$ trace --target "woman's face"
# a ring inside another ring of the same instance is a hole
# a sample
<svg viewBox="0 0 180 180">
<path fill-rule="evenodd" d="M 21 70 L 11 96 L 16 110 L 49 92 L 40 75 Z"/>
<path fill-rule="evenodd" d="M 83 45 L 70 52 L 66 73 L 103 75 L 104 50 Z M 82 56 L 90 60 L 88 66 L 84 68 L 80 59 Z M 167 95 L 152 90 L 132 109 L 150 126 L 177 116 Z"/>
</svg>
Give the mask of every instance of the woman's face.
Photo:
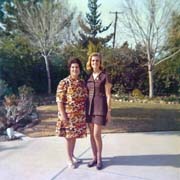
<svg viewBox="0 0 180 180">
<path fill-rule="evenodd" d="M 96 69 L 100 69 L 100 58 L 97 56 L 92 56 L 91 61 L 91 66 L 93 70 Z"/>
<path fill-rule="evenodd" d="M 80 68 L 78 64 L 76 63 L 72 63 L 70 67 L 70 74 L 72 77 L 76 77 L 75 78 L 79 76 L 80 72 Z"/>
</svg>

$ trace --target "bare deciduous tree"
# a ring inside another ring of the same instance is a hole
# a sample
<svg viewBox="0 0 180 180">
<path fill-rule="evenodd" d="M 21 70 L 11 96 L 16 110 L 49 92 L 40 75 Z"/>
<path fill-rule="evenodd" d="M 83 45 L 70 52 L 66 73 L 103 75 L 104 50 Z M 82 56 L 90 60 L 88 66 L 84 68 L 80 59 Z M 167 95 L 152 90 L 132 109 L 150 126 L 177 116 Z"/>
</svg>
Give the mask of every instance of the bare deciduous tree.
<svg viewBox="0 0 180 180">
<path fill-rule="evenodd" d="M 44 0 L 41 2 L 31 0 L 26 2 L 23 2 L 19 0 L 14 0 L 14 3 L 16 7 L 17 11 L 15 15 L 17 20 L 18 29 L 20 29 L 28 38 L 34 47 L 35 46 L 41 53 L 41 54 L 45 61 L 48 83 L 48 94 L 51 94 L 51 79 L 48 58 L 54 49 L 61 45 L 62 45 L 65 31 L 65 29 L 69 27 L 71 23 L 71 21 L 73 17 L 73 13 L 69 13 L 69 11 L 66 6 L 65 2 L 57 0 Z"/>
<path fill-rule="evenodd" d="M 125 0 L 123 8 L 123 15 L 122 22 L 129 36 L 133 38 L 136 44 L 140 43 L 140 44 L 144 45 L 148 60 L 147 65 L 149 81 L 149 96 L 151 99 L 154 95 L 153 90 L 153 70 L 156 64 L 161 57 L 165 56 L 165 42 L 167 38 L 167 31 L 170 24 L 172 12 L 178 8 L 179 2 L 170 0 L 145 0 L 145 1 Z M 175 53 L 176 54 L 180 52 L 180 48 L 178 48 Z M 166 51 L 167 53 L 167 48 Z"/>
</svg>

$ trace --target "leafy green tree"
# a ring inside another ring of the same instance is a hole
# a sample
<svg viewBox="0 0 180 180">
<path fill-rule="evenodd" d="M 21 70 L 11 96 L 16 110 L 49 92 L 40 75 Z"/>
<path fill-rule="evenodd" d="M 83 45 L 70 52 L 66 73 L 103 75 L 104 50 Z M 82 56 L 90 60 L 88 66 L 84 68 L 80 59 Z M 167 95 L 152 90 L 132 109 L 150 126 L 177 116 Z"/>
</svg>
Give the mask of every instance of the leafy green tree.
<svg viewBox="0 0 180 180">
<path fill-rule="evenodd" d="M 156 75 L 155 84 L 155 89 L 154 89 L 157 95 L 172 95 L 170 94 L 179 95 L 180 93 L 180 56 L 178 57 L 177 57 L 173 60 L 165 61 L 157 65 L 155 69 L 155 77 Z"/>
<path fill-rule="evenodd" d="M 14 0 L 0 0 L 0 24 L 1 22 L 0 31 L 0 36 L 3 36 L 5 31 L 4 30 L 4 26 L 6 18 L 6 13 L 4 8 L 5 4 L 9 4 Z"/>
<path fill-rule="evenodd" d="M 40 54 L 41 53 L 37 53 L 26 38 L 20 35 L 14 35 L 5 36 L 1 38 L 0 51 L 0 79 L 6 81 L 8 85 L 8 90 L 7 88 L 6 94 L 14 93 L 18 93 L 18 87 L 24 85 L 29 86 L 33 88 L 37 94 L 41 93 L 42 94 L 47 93 L 46 72 L 44 61 Z M 66 76 L 68 72 L 66 67 L 66 62 L 63 56 L 58 54 L 53 53 L 50 57 L 50 63 L 52 82 L 52 91 L 55 92 L 59 80 Z"/>
<path fill-rule="evenodd" d="M 3 80 L 0 79 L 0 99 L 2 95 L 3 96 L 6 92 L 8 88 L 8 87 L 7 83 Z"/>
<path fill-rule="evenodd" d="M 171 47 L 171 51 L 173 52 L 180 48 L 180 14 L 176 12 L 174 12 L 172 16 L 171 25 L 169 28 L 168 39 L 168 46 Z"/>
<path fill-rule="evenodd" d="M 66 5 L 59 1 L 54 0 L 50 1 L 49 0 L 35 1 L 14 0 L 14 5 L 7 7 L 8 13 L 14 15 L 9 17 L 9 23 L 12 27 L 14 26 L 28 38 L 33 46 L 40 52 L 45 62 L 46 72 L 47 73 L 48 91 L 49 95 L 51 92 L 51 78 L 49 61 L 51 53 L 59 46 L 63 44 L 63 34 L 65 33 L 65 29 L 70 26 L 73 15 L 73 13 L 68 13 L 71 12 L 67 9 Z"/>
<path fill-rule="evenodd" d="M 66 60 L 70 58 L 71 57 L 78 57 L 78 58 L 82 60 L 80 61 L 82 61 L 84 68 L 87 61 L 88 55 L 87 57 L 87 52 L 84 48 L 83 50 L 82 47 L 78 44 L 68 44 L 70 45 L 66 45 L 63 50 L 61 54 L 64 59 L 66 59 Z"/>
<path fill-rule="evenodd" d="M 79 20 L 79 24 L 81 29 L 79 32 L 80 37 L 79 41 L 80 45 L 84 48 L 88 48 L 89 43 L 93 43 L 95 45 L 100 46 L 98 45 L 104 46 L 110 41 L 113 36 L 113 33 L 103 38 L 104 37 L 99 37 L 98 35 L 106 31 L 110 28 L 111 24 L 110 24 L 107 26 L 103 26 L 102 24 L 102 20 L 100 19 L 101 13 L 98 12 L 98 8 L 102 5 L 100 4 L 98 4 L 98 0 L 88 0 L 88 7 L 89 11 L 90 12 L 86 13 L 86 19 L 84 20 L 83 21 L 80 17 Z"/>
<path fill-rule="evenodd" d="M 96 44 L 92 43 L 94 42 L 89 41 L 88 46 L 88 51 L 87 53 L 88 57 L 92 52 L 99 52 L 102 48 L 100 42 Z"/>
<path fill-rule="evenodd" d="M 160 63 L 156 65 L 155 70 L 155 74 L 156 78 L 155 83 L 155 92 L 160 95 L 167 95 L 174 94 L 179 95 L 180 91 L 180 54 L 176 54 L 169 59 L 169 61 L 165 61 Z M 176 12 L 174 12 L 172 16 L 171 24 L 169 28 L 168 36 L 167 47 L 170 48 L 170 52 L 169 53 L 170 55 L 177 51 L 179 48 L 180 50 L 180 14 Z"/>
<path fill-rule="evenodd" d="M 135 49 L 130 48 L 127 42 L 125 42 L 120 48 L 108 49 L 104 49 L 103 53 L 104 59 L 104 64 L 107 70 L 110 74 L 112 79 L 114 92 L 119 93 L 130 93 L 135 89 L 139 89 L 145 94 L 147 94 L 147 71 L 145 65 L 147 60 L 145 55 L 143 52 L 143 48 L 141 45 L 137 45 Z"/>
<path fill-rule="evenodd" d="M 33 69 L 32 67 L 34 55 L 33 49 L 29 44 L 28 40 L 25 38 L 21 36 L 16 35 L 12 35 L 10 36 L 5 36 L 1 38 L 0 53 L 0 78 L 6 81 L 9 86 L 15 91 L 16 91 L 18 86 L 20 86 L 24 84 L 30 85 L 32 81 L 30 77 L 31 71 Z"/>
</svg>

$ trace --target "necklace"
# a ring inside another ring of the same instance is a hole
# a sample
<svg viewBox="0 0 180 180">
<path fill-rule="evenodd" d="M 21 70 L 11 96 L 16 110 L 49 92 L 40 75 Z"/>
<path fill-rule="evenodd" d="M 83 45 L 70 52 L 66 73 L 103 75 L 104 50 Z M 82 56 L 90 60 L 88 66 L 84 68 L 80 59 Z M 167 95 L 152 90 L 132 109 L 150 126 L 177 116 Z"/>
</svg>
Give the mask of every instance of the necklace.
<svg viewBox="0 0 180 180">
<path fill-rule="evenodd" d="M 98 80 L 98 77 L 101 72 L 100 70 L 100 72 L 99 72 L 94 73 L 93 71 L 93 75 L 94 81 L 95 79 Z"/>
</svg>

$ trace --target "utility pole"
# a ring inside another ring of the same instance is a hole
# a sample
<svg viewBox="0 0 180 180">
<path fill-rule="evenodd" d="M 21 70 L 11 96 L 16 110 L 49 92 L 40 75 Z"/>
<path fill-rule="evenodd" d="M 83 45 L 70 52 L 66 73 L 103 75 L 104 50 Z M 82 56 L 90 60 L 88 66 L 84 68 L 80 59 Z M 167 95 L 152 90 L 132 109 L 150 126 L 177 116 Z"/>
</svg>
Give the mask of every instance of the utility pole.
<svg viewBox="0 0 180 180">
<path fill-rule="evenodd" d="M 114 29 L 113 42 L 113 49 L 115 46 L 115 42 L 116 34 L 116 30 L 117 24 L 118 14 L 122 14 L 124 12 L 120 12 L 114 11 L 116 12 L 110 12 L 110 14 L 115 14 L 115 20 L 114 25 Z"/>
</svg>

